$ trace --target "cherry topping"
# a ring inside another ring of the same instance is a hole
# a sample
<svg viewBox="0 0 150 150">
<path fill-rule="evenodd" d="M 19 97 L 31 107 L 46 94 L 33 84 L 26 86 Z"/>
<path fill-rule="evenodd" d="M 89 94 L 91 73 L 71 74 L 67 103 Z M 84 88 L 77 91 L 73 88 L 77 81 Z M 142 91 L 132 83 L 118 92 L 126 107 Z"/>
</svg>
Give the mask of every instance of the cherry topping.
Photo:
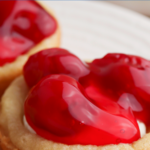
<svg viewBox="0 0 150 150">
<path fill-rule="evenodd" d="M 119 105 L 106 96 L 101 94 L 101 93 L 98 88 L 97 90 L 94 81 L 93 83 L 93 79 L 96 79 L 97 76 L 92 72 L 90 70 L 88 66 L 84 64 L 81 60 L 74 55 L 72 54 L 68 51 L 64 49 L 58 48 L 53 48 L 45 50 L 44 50 L 37 53 L 31 56 L 28 60 L 24 67 L 24 77 L 29 87 L 30 87 L 34 86 L 37 82 L 45 76 L 51 74 L 63 74 L 68 75 L 79 81 L 86 90 L 87 94 L 92 98 L 91 101 L 96 105 L 102 109 L 109 112 L 116 114 L 124 113 L 125 112 L 121 111 Z M 96 91 L 98 90 L 99 92 Z"/>
<path fill-rule="evenodd" d="M 129 109 L 126 109 L 127 116 L 122 114 L 123 115 L 115 115 L 104 111 L 92 103 L 82 87 L 76 80 L 68 76 L 62 75 L 49 75 L 42 79 L 37 85 L 33 87 L 28 96 L 25 102 L 24 108 L 25 112 L 26 119 L 30 126 L 35 130 L 37 134 L 47 139 L 67 144 L 100 145 L 123 143 L 130 143 L 140 138 L 139 130 L 137 123 Z"/>
<path fill-rule="evenodd" d="M 31 56 L 28 60 L 24 67 L 24 77 L 29 87 L 31 87 L 34 85 L 41 79 L 47 75 L 52 74 L 63 74 L 68 75 L 78 80 L 86 75 L 90 72 L 87 66 L 78 58 L 74 55 L 72 54 L 68 51 L 64 49 L 58 48 L 53 48 L 42 51 L 41 51 Z"/>
<path fill-rule="evenodd" d="M 150 124 L 150 94 L 149 90 L 150 86 L 150 61 L 144 59 L 140 57 L 130 55 L 120 54 L 107 54 L 106 56 L 101 59 L 97 59 L 93 61 L 93 62 L 89 64 L 90 66 L 91 71 L 95 74 L 95 78 L 92 78 L 92 82 L 93 84 L 94 85 L 90 84 L 85 87 L 88 92 L 88 96 L 92 98 L 92 100 L 96 98 L 92 95 L 95 94 L 97 99 L 101 98 L 102 96 L 112 100 L 116 102 L 122 107 L 125 109 L 130 108 L 131 108 L 135 115 L 137 119 L 143 122 L 147 125 L 149 126 Z"/>
<path fill-rule="evenodd" d="M 43 8 L 34 1 L 25 1 L 16 0 L 12 1 L 0 1 L 0 53 L 0 66 L 2 66 L 7 63 L 14 61 L 16 57 L 20 55 L 25 53 L 35 45 L 41 41 L 45 38 L 53 34 L 55 31 L 57 27 L 57 23 L 54 18 L 47 13 Z"/>
</svg>

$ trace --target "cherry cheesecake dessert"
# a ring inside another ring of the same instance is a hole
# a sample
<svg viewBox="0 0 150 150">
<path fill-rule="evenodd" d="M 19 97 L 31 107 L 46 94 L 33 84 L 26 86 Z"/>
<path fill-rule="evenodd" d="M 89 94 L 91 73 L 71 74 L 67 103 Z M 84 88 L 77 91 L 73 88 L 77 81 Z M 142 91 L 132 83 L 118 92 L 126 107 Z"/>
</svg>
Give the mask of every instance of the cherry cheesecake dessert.
<svg viewBox="0 0 150 150">
<path fill-rule="evenodd" d="M 59 46 L 60 40 L 60 31 L 58 23 L 54 15 L 49 8 L 46 8 L 41 1 L 26 1 L 15 0 L 11 1 L 0 1 L 0 57 L 0 97 L 5 89 L 10 83 L 14 78 L 22 73 L 22 68 L 26 61 L 28 56 L 42 49 Z"/>
<path fill-rule="evenodd" d="M 108 54 L 102 58 L 93 60 L 92 62 L 83 62 L 76 56 L 65 49 L 57 48 L 53 48 L 41 51 L 29 57 L 29 58 L 23 69 L 23 76 L 18 77 L 8 88 L 5 92 L 2 98 L 0 113 L 1 118 L 0 123 L 3 134 L 0 136 L 1 140 L 0 146 L 4 150 L 12 149 L 25 150 L 108 150 L 150 150 L 150 133 L 147 133 L 141 138 L 139 127 L 137 121 L 143 122 L 147 128 L 150 126 L 150 122 L 149 118 L 150 112 L 149 88 L 150 80 L 150 61 L 140 57 L 118 53 Z"/>
</svg>

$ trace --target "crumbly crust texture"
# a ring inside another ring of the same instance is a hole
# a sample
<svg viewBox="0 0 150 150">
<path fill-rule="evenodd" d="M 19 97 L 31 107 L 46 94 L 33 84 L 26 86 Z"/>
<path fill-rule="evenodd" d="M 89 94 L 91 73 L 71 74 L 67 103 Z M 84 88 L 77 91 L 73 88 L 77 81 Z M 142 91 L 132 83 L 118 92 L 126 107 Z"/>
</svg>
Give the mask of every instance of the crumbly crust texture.
<svg viewBox="0 0 150 150">
<path fill-rule="evenodd" d="M 18 150 L 12 143 L 10 140 L 10 138 L 4 135 L 4 134 L 1 130 L 0 133 L 0 150 Z"/>
<path fill-rule="evenodd" d="M 1 104 L 0 115 L 0 124 L 6 136 L 4 137 L 8 140 L 2 140 L 4 136 L 5 135 L 2 136 L 0 135 L 1 144 L 6 141 L 8 143 L 7 147 L 13 147 L 12 149 L 6 149 L 6 147 L 3 148 L 3 150 L 15 150 L 19 149 L 20 150 L 150 150 L 150 133 L 147 134 L 142 138 L 135 142 L 131 144 L 120 144 L 116 145 L 98 146 L 89 145 L 85 146 L 81 145 L 67 145 L 50 141 L 47 140 L 35 134 L 31 133 L 24 127 L 23 122 L 23 114 L 24 116 L 23 107 L 24 101 L 28 92 L 28 88 L 25 82 L 23 76 L 19 77 L 14 81 L 13 82 L 5 92 L 2 98 Z M 16 149 L 15 149 L 14 149 L 14 144 Z"/>
<path fill-rule="evenodd" d="M 7 64 L 1 67 L 0 68 L 0 97 L 1 97 L 5 89 L 6 89 L 13 79 L 14 79 L 18 76 L 22 74 L 22 70 L 23 66 L 27 60 L 28 57 L 33 54 L 41 50 L 53 47 L 59 47 L 60 43 L 60 28 L 58 22 L 57 23 L 58 27 L 54 34 L 46 38 L 32 48 L 24 55 L 18 57 L 14 62 L 10 63 Z M 53 12 L 48 8 L 43 5 L 42 1 L 37 1 L 46 11 L 54 17 L 56 21 L 57 21 L 55 17 Z"/>
</svg>

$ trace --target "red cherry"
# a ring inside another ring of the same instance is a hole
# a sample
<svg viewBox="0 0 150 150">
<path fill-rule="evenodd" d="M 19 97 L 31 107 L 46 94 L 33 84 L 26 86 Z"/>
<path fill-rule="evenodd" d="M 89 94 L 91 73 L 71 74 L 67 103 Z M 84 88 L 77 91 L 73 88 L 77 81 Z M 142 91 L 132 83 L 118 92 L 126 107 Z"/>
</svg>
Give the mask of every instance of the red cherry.
<svg viewBox="0 0 150 150">
<path fill-rule="evenodd" d="M 68 76 L 62 75 L 49 75 L 42 79 L 30 92 L 25 102 L 24 110 L 27 121 L 31 127 L 35 130 L 37 134 L 49 140 L 53 140 L 53 141 L 67 144 L 100 145 L 123 143 L 130 143 L 140 138 L 139 129 L 135 119 L 130 111 L 130 109 L 126 109 L 126 114 L 128 114 L 128 117 L 123 115 L 115 115 L 104 111 L 89 101 L 89 99 L 80 84 L 74 79 Z"/>
<path fill-rule="evenodd" d="M 59 48 L 52 48 L 42 51 L 41 51 L 31 56 L 25 65 L 23 71 L 24 69 L 24 77 L 29 87 L 31 87 L 34 85 L 41 79 L 47 75 L 52 74 L 63 74 L 68 75 L 78 80 L 86 75 L 90 72 L 87 66 L 85 66 L 81 60 L 74 55 L 67 51 L 67 50 Z"/>
<path fill-rule="evenodd" d="M 3 0 L 5 1 L 0 1 L 0 53 L 0 66 L 1 66 L 9 62 L 11 62 L 15 60 L 15 58 L 22 54 L 26 53 L 28 50 L 41 41 L 45 38 L 53 34 L 55 31 L 57 27 L 57 23 L 54 18 L 47 13 L 43 8 L 34 1 L 22 1 L 18 0 L 8 1 L 10 2 Z"/>
<path fill-rule="evenodd" d="M 150 71 L 150 61 L 144 59 L 140 57 L 130 55 L 120 54 L 107 54 L 106 56 L 101 59 L 97 59 L 92 62 L 93 63 L 89 64 L 92 71 L 95 76 L 96 77 L 91 79 L 93 84 L 94 85 L 90 84 L 85 87 L 89 94 L 87 95 L 93 99 L 99 99 L 102 96 L 117 102 L 120 106 L 126 109 L 131 108 L 136 118 L 142 121 L 147 125 L 149 126 L 150 124 L 150 94 L 149 90 L 150 86 L 150 75 L 149 77 Z M 92 87 L 93 88 L 97 89 L 92 93 L 91 91 Z M 93 94 L 97 96 L 96 98 L 93 95 Z"/>
</svg>

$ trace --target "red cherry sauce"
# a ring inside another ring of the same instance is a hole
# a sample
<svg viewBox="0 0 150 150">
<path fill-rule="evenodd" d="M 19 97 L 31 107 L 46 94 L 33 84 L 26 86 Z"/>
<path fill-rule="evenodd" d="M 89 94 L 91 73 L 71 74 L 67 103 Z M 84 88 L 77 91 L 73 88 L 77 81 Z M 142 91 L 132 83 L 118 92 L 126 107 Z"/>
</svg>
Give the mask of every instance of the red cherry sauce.
<svg viewBox="0 0 150 150">
<path fill-rule="evenodd" d="M 129 138 L 125 140 L 125 139 L 116 136 L 116 129 L 114 133 L 114 135 L 110 137 L 107 133 L 112 134 L 110 130 L 105 134 L 100 133 L 98 128 L 96 131 L 94 123 L 90 129 L 87 125 L 81 130 L 79 129 L 82 128 L 75 123 L 73 128 L 69 120 L 64 119 L 68 116 L 65 112 L 63 117 L 61 116 L 62 112 L 58 108 L 57 104 L 60 104 L 59 108 L 62 107 L 66 107 L 59 99 L 55 98 L 55 105 L 50 104 L 43 102 L 46 106 L 51 105 L 56 112 L 45 113 L 46 115 L 40 113 L 46 111 L 45 106 L 39 108 L 42 104 L 42 99 L 38 106 L 36 105 L 34 108 L 34 103 L 38 97 L 28 98 L 30 103 L 33 101 L 32 108 L 25 104 L 25 109 L 26 113 L 27 121 L 32 128 L 41 136 L 48 139 L 67 144 L 85 144 L 102 145 L 109 144 L 126 143 L 130 143 L 139 138 L 139 129 L 133 115 L 130 107 L 125 109 L 119 105 L 116 101 L 101 92 L 97 87 L 96 80 L 98 80 L 98 75 L 96 74 L 100 69 L 95 65 L 88 65 L 84 63 L 78 58 L 72 54 L 68 51 L 60 48 L 52 48 L 37 53 L 31 56 L 27 62 L 24 67 L 24 77 L 29 87 L 36 85 L 42 78 L 50 74 L 64 74 L 68 76 L 73 77 L 72 82 L 74 79 L 82 84 L 82 90 L 76 91 L 83 93 L 87 100 L 92 106 L 93 108 L 97 108 L 104 112 L 113 116 L 119 116 L 125 118 L 130 122 L 134 123 L 134 129 L 130 130 L 131 134 L 135 131 L 135 127 L 138 132 L 136 138 L 132 138 L 132 140 Z M 41 84 L 44 86 L 40 86 L 35 86 L 36 89 L 34 93 L 38 96 L 44 99 L 51 90 L 51 88 L 45 89 L 46 88 L 45 84 Z M 80 116 L 79 112 L 75 110 L 83 109 L 84 111 L 84 106 L 78 107 L 74 110 L 72 105 L 72 109 L 76 113 L 70 116 L 74 119 L 72 120 L 77 119 L 82 125 L 84 118 L 80 119 L 74 118 L 75 115 Z M 112 128 L 115 128 L 115 123 L 122 122 L 122 120 L 114 122 L 110 122 L 109 117 L 108 119 L 107 125 L 105 125 L 106 129 L 102 131 L 103 133 L 108 128 L 110 128 L 110 124 L 112 124 Z M 51 94 L 55 97 L 58 90 L 62 91 L 64 87 L 60 86 L 56 84 L 57 85 Z M 94 111 L 89 107 L 89 109 L 85 110 L 86 114 L 86 118 L 91 116 L 87 111 Z M 129 133 L 119 127 L 120 131 L 124 132 L 125 136 L 130 136 Z M 41 91 L 44 93 L 38 94 L 40 93 L 37 89 L 41 87 Z M 54 123 L 53 125 L 49 125 L 47 119 L 52 123 Z M 35 118 L 39 118 L 38 116 L 41 116 L 38 121 L 35 121 Z M 67 109 L 71 110 L 68 102 Z M 36 115 L 34 111 L 32 111 L 36 109 L 38 114 Z M 103 134 L 103 139 L 101 139 L 102 137 L 98 137 Z M 96 123 L 99 127 L 100 122 Z M 64 77 L 58 76 L 64 80 Z M 57 117 L 53 114 L 57 113 Z M 81 99 L 79 95 L 78 100 Z M 52 117 L 51 113 L 55 116 Z M 125 124 L 126 129 L 127 124 Z M 107 116 L 103 115 L 107 118 Z M 62 121 L 65 120 L 65 122 Z M 54 122 L 57 121 L 57 123 Z M 107 139 L 110 138 L 110 140 Z"/>
<path fill-rule="evenodd" d="M 139 129 L 136 121 L 133 115 L 129 109 L 123 110 L 127 113 L 123 114 L 118 114 L 116 115 L 105 111 L 93 104 L 90 99 L 85 92 L 83 87 L 76 80 L 71 77 L 64 75 L 49 75 L 39 81 L 37 85 L 33 87 L 28 96 L 25 102 L 24 108 L 25 112 L 26 119 L 29 124 L 36 132 L 40 136 L 53 141 L 67 144 L 72 145 L 70 144 L 95 145 L 117 144 L 120 143 L 130 143 L 140 138 Z"/>
<path fill-rule="evenodd" d="M 31 56 L 28 60 L 24 67 L 24 77 L 29 87 L 31 87 L 35 85 L 38 81 L 47 75 L 52 74 L 64 74 L 72 77 L 78 80 L 83 77 L 87 75 L 90 71 L 88 68 L 79 58 L 72 54 L 68 51 L 64 49 L 58 48 L 53 48 L 42 51 L 41 51 Z"/>
<path fill-rule="evenodd" d="M 7 63 L 14 61 L 16 57 L 27 52 L 28 50 L 41 41 L 45 38 L 53 34 L 55 31 L 57 27 L 57 23 L 54 18 L 50 15 L 39 5 L 34 1 L 23 1 L 17 0 L 19 1 L 14 0 L 16 1 L 0 1 L 0 53 L 0 66 L 2 66 Z"/>
<path fill-rule="evenodd" d="M 86 85 L 85 89 L 87 93 L 90 98 L 98 101 L 102 96 L 112 100 L 118 103 L 122 108 L 126 109 L 131 108 L 134 114 L 137 119 L 143 122 L 148 126 L 150 125 L 150 89 L 150 61 L 144 59 L 140 57 L 130 55 L 120 54 L 107 54 L 106 56 L 100 59 L 97 59 L 93 61 L 93 62 L 89 64 L 90 66 L 91 71 L 95 76 L 96 77 L 92 79 L 92 82 Z"/>
<path fill-rule="evenodd" d="M 104 110 L 108 112 L 110 112 L 117 115 L 118 114 L 125 114 L 124 109 L 120 109 L 120 106 L 110 98 L 104 95 L 103 96 L 99 90 L 97 93 L 97 89 L 95 87 L 95 83 L 93 79 L 97 78 L 97 76 L 90 70 L 89 66 L 84 63 L 78 58 L 74 55 L 72 54 L 68 51 L 64 49 L 58 48 L 53 48 L 45 50 L 44 50 L 37 53 L 31 56 L 28 60 L 24 67 L 24 77 L 29 87 L 31 87 L 35 85 L 41 79 L 47 75 L 52 74 L 64 74 L 72 77 L 81 83 L 82 85 L 85 89 L 88 95 L 92 98 L 91 101 L 92 102 L 99 107 Z"/>
</svg>

